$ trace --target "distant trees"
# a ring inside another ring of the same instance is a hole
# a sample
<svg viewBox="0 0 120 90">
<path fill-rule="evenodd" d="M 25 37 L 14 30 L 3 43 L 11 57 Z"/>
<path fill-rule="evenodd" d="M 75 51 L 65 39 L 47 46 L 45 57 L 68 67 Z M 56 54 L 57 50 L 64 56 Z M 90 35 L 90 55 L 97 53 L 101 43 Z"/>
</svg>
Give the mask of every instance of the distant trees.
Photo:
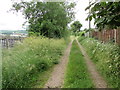
<svg viewBox="0 0 120 90">
<path fill-rule="evenodd" d="M 71 22 L 71 21 L 74 17 L 74 14 L 73 9 L 75 5 L 76 4 L 72 3 L 67 4 L 69 3 L 59 2 L 34 2 L 36 1 L 26 2 L 23 1 L 19 3 L 14 2 L 12 10 L 16 11 L 18 11 L 16 12 L 21 11 L 23 15 L 24 15 L 27 20 L 27 21 L 29 24 L 29 28 L 28 30 L 29 34 L 35 34 L 39 36 L 40 35 L 41 35 L 51 38 L 56 37 L 60 38 L 63 37 L 65 32 L 66 32 L 67 24 Z"/>
<path fill-rule="evenodd" d="M 71 24 L 71 29 L 74 33 L 80 31 L 80 30 L 82 26 L 82 25 L 79 21 L 75 21 L 75 22 Z"/>
<path fill-rule="evenodd" d="M 87 18 L 87 21 L 89 19 L 90 20 L 94 19 L 96 21 L 94 22 L 97 28 L 101 30 L 101 29 L 106 28 L 115 28 L 120 27 L 120 1 L 118 2 L 97 2 L 91 3 L 91 5 L 86 8 L 87 9 L 85 10 L 90 9 L 90 14 Z"/>
</svg>

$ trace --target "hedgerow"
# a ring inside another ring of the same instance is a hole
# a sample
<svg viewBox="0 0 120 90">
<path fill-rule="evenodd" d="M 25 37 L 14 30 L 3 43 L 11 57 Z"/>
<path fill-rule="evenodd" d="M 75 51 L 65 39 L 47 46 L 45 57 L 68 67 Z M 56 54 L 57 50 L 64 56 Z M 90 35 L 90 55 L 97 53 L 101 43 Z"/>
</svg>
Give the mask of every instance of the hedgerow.
<svg viewBox="0 0 120 90">
<path fill-rule="evenodd" d="M 93 39 L 94 38 L 90 38 L 82 39 L 84 38 L 79 38 L 79 40 L 81 43 L 85 48 L 91 58 L 94 62 L 96 64 L 97 68 L 100 72 L 105 78 L 108 81 L 109 87 L 119 88 L 120 86 L 119 87 L 120 83 L 120 48 L 119 46 L 108 43 L 102 43 L 98 41 Z"/>
</svg>

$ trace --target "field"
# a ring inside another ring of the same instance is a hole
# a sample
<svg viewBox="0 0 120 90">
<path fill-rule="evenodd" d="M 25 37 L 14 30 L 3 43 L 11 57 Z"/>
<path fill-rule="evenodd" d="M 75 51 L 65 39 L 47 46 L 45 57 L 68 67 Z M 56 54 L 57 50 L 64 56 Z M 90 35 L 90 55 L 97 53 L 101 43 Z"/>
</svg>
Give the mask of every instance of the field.
<svg viewBox="0 0 120 90">
<path fill-rule="evenodd" d="M 30 84 L 32 84 L 39 78 L 37 77 L 41 78 L 41 82 L 40 84 L 39 82 L 39 86 L 42 87 L 43 87 L 44 84 L 47 79 L 47 78 L 42 79 L 45 75 L 44 73 L 42 76 L 42 72 L 43 73 L 49 69 L 54 65 L 59 63 L 59 60 L 65 49 L 67 44 L 66 43 L 64 39 L 51 39 L 39 37 L 27 37 L 23 42 L 23 43 L 16 44 L 16 45 L 14 48 L 8 49 L 3 50 L 3 63 L 2 67 L 3 73 L 3 80 L 2 82 L 3 88 L 22 88 L 35 87 Z M 50 71 L 49 71 L 45 73 L 50 73 Z M 40 76 L 41 74 L 41 77 Z"/>
</svg>

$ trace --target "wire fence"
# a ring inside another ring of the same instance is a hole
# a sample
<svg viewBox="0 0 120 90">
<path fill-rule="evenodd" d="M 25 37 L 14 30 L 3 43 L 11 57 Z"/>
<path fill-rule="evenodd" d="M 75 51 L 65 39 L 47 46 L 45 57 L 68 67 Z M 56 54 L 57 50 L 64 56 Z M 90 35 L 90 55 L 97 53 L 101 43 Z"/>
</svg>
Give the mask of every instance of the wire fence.
<svg viewBox="0 0 120 90">
<path fill-rule="evenodd" d="M 25 37 L 14 37 L 6 36 L 2 36 L 0 39 L 0 43 L 3 49 L 4 48 L 10 48 L 15 47 L 13 46 L 17 43 L 15 42 L 22 42 Z"/>
</svg>

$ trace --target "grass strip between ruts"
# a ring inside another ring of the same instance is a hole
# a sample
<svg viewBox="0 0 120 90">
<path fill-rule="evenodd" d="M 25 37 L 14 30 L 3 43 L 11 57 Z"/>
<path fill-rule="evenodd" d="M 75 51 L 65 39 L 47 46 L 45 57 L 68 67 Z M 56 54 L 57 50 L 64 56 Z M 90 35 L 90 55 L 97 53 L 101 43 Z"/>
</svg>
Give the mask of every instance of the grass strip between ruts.
<svg viewBox="0 0 120 90">
<path fill-rule="evenodd" d="M 79 48 L 76 42 L 77 41 L 74 41 L 72 46 L 69 58 L 69 62 L 67 67 L 67 71 L 66 71 L 64 83 L 64 88 L 93 88 L 94 86 L 91 79 L 89 74 L 87 70 L 86 64 L 83 56 L 82 53 L 81 53 Z"/>
</svg>

